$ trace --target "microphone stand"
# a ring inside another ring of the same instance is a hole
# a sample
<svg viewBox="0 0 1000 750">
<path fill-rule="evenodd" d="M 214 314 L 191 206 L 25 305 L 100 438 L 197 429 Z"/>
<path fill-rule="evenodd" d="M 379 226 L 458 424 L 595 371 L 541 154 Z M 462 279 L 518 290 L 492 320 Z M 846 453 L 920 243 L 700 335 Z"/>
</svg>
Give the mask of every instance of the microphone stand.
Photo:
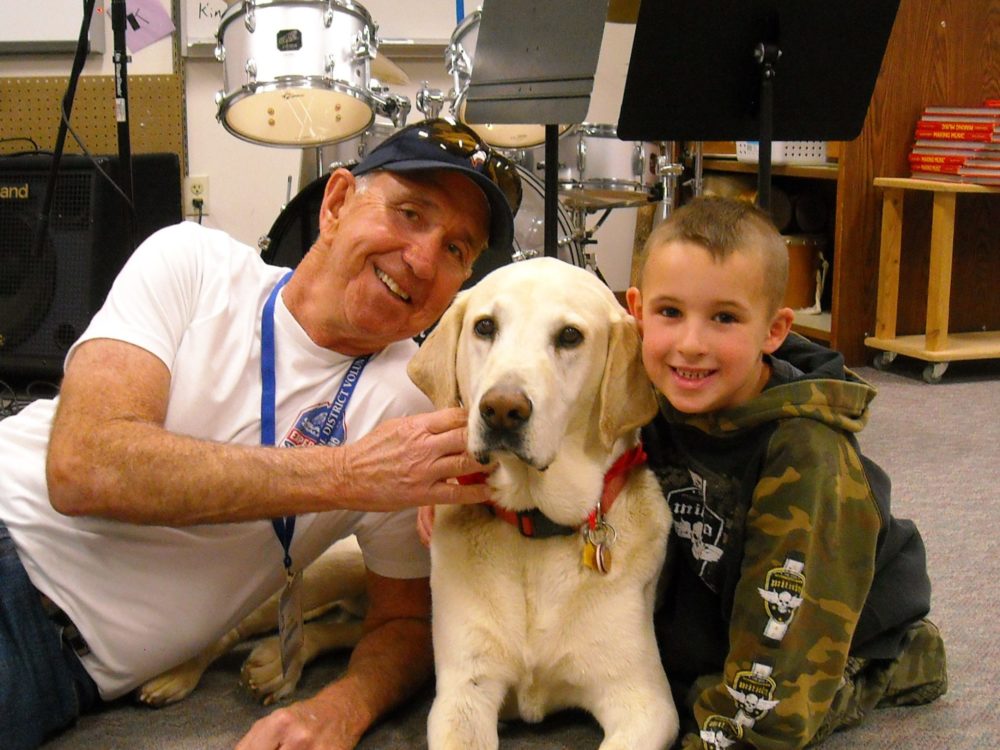
<svg viewBox="0 0 1000 750">
<path fill-rule="evenodd" d="M 75 95 L 76 88 L 87 54 L 89 31 L 96 0 L 84 0 L 84 9 L 80 33 L 67 89 L 61 104 L 60 118 L 50 171 L 40 214 L 38 218 L 38 227 L 32 252 L 33 257 L 39 257 L 43 250 L 50 220 L 58 172 L 65 144 L 69 120 Z"/>
<path fill-rule="evenodd" d="M 133 192 L 133 179 L 128 109 L 127 65 L 129 58 L 126 47 L 126 0 L 112 0 L 112 23 L 114 47 L 115 93 L 115 114 L 117 122 L 118 155 L 119 165 L 119 185 L 126 199 L 125 214 L 125 225 L 127 229 L 129 249 L 134 251 L 136 235 Z"/>
</svg>

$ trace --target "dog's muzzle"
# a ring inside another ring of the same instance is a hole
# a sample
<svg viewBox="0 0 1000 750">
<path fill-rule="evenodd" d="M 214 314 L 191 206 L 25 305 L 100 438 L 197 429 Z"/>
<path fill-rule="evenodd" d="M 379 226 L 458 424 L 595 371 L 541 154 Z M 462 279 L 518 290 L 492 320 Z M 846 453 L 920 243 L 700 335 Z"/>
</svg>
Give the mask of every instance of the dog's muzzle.
<svg viewBox="0 0 1000 750">
<path fill-rule="evenodd" d="M 476 458 L 484 464 L 489 462 L 491 452 L 495 450 L 507 451 L 530 463 L 529 458 L 524 454 L 525 446 L 525 433 L 533 411 L 531 402 L 522 389 L 513 386 L 499 385 L 491 388 L 480 398 L 479 407 L 481 426 L 481 449 L 476 452 Z"/>
</svg>

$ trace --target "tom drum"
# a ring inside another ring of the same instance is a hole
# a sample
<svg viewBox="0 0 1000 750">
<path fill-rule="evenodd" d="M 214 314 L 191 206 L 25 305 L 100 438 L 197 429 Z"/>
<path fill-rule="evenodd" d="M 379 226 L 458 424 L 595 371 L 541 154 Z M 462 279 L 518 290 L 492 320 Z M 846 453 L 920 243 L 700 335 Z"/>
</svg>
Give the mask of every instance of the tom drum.
<svg viewBox="0 0 1000 750">
<path fill-rule="evenodd" d="M 347 0 L 243 0 L 229 5 L 219 26 L 216 56 L 223 64 L 223 89 L 217 93 L 218 118 L 228 132 L 250 142 L 279 146 L 313 146 L 349 137 L 365 131 L 373 122 L 375 106 L 370 89 L 371 63 L 378 49 L 374 25 L 363 5 Z"/>
</svg>

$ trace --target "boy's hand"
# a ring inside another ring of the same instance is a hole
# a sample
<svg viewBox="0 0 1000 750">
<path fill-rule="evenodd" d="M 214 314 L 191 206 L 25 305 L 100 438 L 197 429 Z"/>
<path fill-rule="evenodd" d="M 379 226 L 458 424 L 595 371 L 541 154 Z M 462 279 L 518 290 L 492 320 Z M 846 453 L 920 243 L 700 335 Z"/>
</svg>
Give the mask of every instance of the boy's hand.
<svg viewBox="0 0 1000 750">
<path fill-rule="evenodd" d="M 424 545 L 429 548 L 431 540 L 431 535 L 433 526 L 435 506 L 432 505 L 428 506 L 422 506 L 418 508 L 417 517 L 417 529 L 419 538 Z"/>
</svg>

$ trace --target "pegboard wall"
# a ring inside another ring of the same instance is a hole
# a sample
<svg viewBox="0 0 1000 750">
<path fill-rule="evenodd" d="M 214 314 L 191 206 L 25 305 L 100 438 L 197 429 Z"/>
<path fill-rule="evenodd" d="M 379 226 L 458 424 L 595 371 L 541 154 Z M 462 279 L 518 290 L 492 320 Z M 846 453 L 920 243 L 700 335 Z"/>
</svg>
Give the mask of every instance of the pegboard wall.
<svg viewBox="0 0 1000 750">
<path fill-rule="evenodd" d="M 54 150 L 59 125 L 60 107 L 68 85 L 68 77 L 32 77 L 28 78 L 0 78 L 0 155 L 35 150 L 32 140 L 42 152 Z M 128 93 L 130 146 L 133 153 L 176 153 L 184 171 L 186 167 L 185 140 L 184 88 L 181 74 L 128 76 Z M 78 82 L 71 111 L 70 124 L 92 155 L 117 155 L 118 147 L 113 76 L 82 76 Z M 64 149 L 65 153 L 83 153 L 72 134 L 68 132 Z"/>
</svg>

